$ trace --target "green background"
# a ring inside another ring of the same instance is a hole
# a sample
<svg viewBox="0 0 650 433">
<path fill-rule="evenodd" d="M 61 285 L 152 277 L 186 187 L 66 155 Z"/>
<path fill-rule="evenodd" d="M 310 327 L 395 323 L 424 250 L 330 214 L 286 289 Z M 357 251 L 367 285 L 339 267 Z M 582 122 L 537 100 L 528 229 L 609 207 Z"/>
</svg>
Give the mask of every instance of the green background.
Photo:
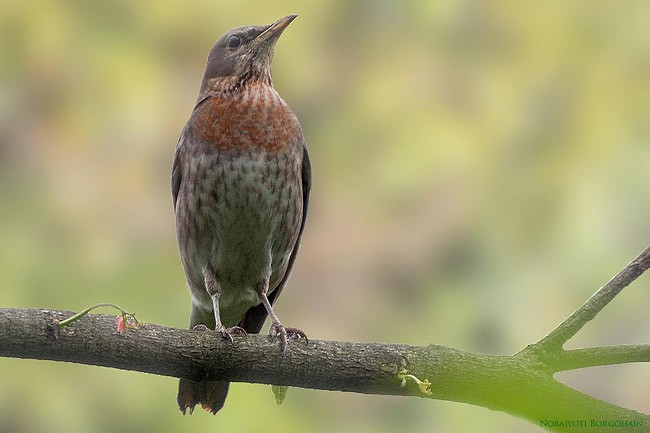
<svg viewBox="0 0 650 433">
<path fill-rule="evenodd" d="M 213 42 L 227 30 L 240 25 L 269 23 L 292 12 L 300 14 L 278 42 L 273 70 L 275 87 L 300 118 L 313 161 L 314 183 L 309 219 L 295 273 L 275 310 L 286 325 L 301 327 L 311 338 L 420 344 L 436 343 L 474 351 L 509 354 L 544 336 L 650 242 L 650 3 L 642 1 L 567 2 L 463 1 L 184 1 L 3 1 L 0 5 L 0 306 L 79 310 L 98 302 L 117 302 L 144 321 L 186 328 L 190 304 L 176 249 L 169 180 L 174 147 L 195 100 L 206 57 Z M 290 389 L 285 404 L 277 408 L 269 386 L 234 384 L 224 410 L 214 417 L 200 411 L 182 418 L 175 405 L 176 379 L 70 364 L 0 359 L 0 432 L 295 432 L 538 432 L 541 428 L 487 409 L 447 402 Z M 650 281 L 643 276 L 571 342 L 570 346 L 649 342 Z M 595 396 L 644 412 L 650 412 L 650 368 L 647 364 L 589 369 L 558 377 Z"/>
</svg>

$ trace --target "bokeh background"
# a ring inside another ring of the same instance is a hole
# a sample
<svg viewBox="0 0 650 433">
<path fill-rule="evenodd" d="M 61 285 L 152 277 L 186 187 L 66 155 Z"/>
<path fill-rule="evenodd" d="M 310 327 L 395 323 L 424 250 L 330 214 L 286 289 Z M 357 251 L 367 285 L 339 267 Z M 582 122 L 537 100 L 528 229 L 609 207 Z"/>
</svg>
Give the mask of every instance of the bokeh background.
<svg viewBox="0 0 650 433">
<path fill-rule="evenodd" d="M 189 299 L 176 250 L 170 191 L 170 170 L 176 139 L 192 109 L 209 47 L 224 31 L 240 25 L 269 23 L 293 11 L 300 15 L 278 42 L 273 70 L 275 86 L 300 118 L 311 153 L 314 177 L 311 211 L 295 273 L 276 310 L 286 324 L 302 327 L 311 338 L 446 345 L 473 351 L 507 355 L 544 336 L 650 242 L 650 3 L 642 1 L 610 2 L 527 2 L 466 0 L 271 2 L 237 1 L 4 1 L 0 2 L 0 306 L 79 310 L 98 302 L 117 302 L 145 321 L 178 327 L 188 326 Z M 72 364 L 0 359 L 0 432 L 215 432 L 539 432 L 541 428 L 504 414 L 450 402 L 290 389 L 285 404 L 277 408 L 268 386 L 234 383 L 224 410 L 215 417 L 200 412 L 182 418 L 175 407 L 176 379 Z M 569 347 L 649 341 L 650 280 L 644 275 L 569 343 Z M 640 364 L 589 369 L 559 376 L 564 381 L 598 397 L 641 411 L 650 412 L 650 366 Z"/>
</svg>

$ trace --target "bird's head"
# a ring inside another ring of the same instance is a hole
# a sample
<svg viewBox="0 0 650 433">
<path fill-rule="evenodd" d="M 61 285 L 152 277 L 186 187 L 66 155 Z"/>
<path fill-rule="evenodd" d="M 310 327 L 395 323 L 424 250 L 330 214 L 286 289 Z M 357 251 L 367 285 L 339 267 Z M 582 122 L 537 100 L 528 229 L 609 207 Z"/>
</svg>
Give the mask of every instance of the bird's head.
<svg viewBox="0 0 650 433">
<path fill-rule="evenodd" d="M 209 54 L 201 88 L 201 93 L 208 88 L 213 80 L 222 77 L 231 77 L 238 83 L 249 80 L 264 80 L 271 84 L 271 65 L 275 44 L 284 30 L 298 15 L 293 14 L 282 18 L 269 25 L 255 26 L 246 26 L 233 29 L 225 33 L 213 46 Z"/>
</svg>

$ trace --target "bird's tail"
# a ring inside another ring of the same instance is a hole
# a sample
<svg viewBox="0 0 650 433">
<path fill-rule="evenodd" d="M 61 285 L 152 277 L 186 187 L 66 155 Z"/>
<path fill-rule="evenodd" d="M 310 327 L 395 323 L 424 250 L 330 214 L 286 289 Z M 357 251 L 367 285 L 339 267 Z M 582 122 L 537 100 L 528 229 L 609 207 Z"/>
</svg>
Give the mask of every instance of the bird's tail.
<svg viewBox="0 0 650 433">
<path fill-rule="evenodd" d="M 229 388 L 229 382 L 223 381 L 203 381 L 197 382 L 187 379 L 180 379 L 177 400 L 180 409 L 184 415 L 188 409 L 191 415 L 196 404 L 199 404 L 208 412 L 215 414 L 223 407 Z"/>
</svg>

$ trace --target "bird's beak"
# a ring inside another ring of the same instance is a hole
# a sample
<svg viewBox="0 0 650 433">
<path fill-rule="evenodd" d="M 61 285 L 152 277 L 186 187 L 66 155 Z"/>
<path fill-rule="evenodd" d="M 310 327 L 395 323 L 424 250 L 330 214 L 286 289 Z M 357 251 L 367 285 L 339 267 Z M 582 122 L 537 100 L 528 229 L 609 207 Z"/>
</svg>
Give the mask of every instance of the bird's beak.
<svg viewBox="0 0 650 433">
<path fill-rule="evenodd" d="M 257 41 L 261 44 L 267 42 L 275 42 L 280 36 L 284 30 L 297 16 L 296 14 L 291 14 L 280 19 L 273 23 L 269 27 L 256 37 L 256 41 Z"/>
</svg>

